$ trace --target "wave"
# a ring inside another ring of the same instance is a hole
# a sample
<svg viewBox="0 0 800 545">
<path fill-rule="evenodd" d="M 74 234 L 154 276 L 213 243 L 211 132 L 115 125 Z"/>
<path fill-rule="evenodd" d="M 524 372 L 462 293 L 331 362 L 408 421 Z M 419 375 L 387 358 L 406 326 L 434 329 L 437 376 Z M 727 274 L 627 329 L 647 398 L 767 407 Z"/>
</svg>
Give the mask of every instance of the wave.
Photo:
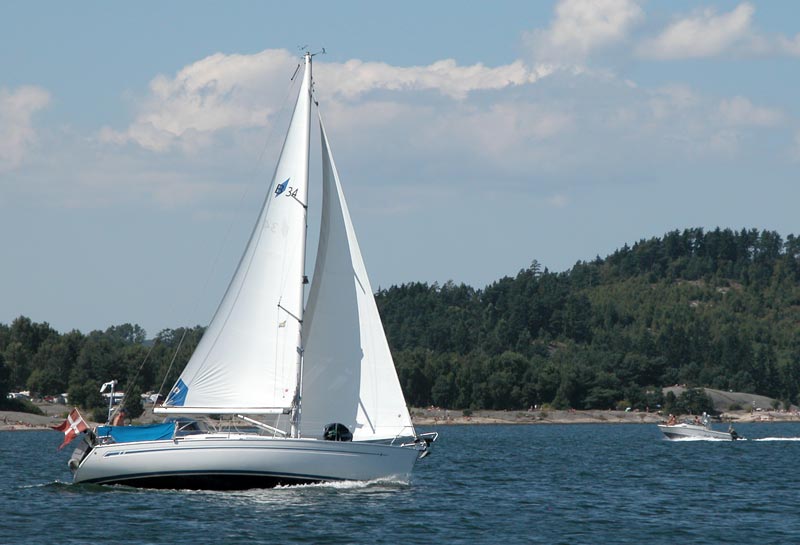
<svg viewBox="0 0 800 545">
<path fill-rule="evenodd" d="M 137 493 L 142 491 L 142 489 L 121 485 L 104 485 L 88 483 L 79 483 L 67 482 L 57 479 L 53 481 L 32 484 L 20 485 L 16 488 L 19 490 L 32 489 L 42 489 L 57 493 L 75 494 L 96 493 L 117 493 L 122 492 Z"/>
<path fill-rule="evenodd" d="M 395 479 L 378 479 L 369 481 L 342 481 L 286 485 L 269 488 L 228 491 L 194 490 L 166 491 L 159 491 L 163 493 L 175 492 L 199 499 L 205 498 L 215 504 L 221 501 L 228 505 L 254 506 L 258 505 L 265 506 L 274 505 L 283 508 L 304 507 L 321 502 L 325 503 L 334 498 L 341 497 L 340 493 L 351 494 L 366 494 L 371 498 L 389 496 L 410 488 L 408 482 Z"/>
<path fill-rule="evenodd" d="M 736 442 L 746 441 L 763 442 L 800 442 L 800 437 L 769 437 L 748 439 L 741 436 Z M 697 437 L 685 437 L 681 438 L 676 438 L 671 440 L 666 439 L 671 442 L 694 442 L 699 441 L 722 442 L 732 442 L 728 439 L 709 438 Z"/>
<path fill-rule="evenodd" d="M 326 488 L 342 490 L 346 490 L 359 489 L 377 486 L 409 486 L 408 481 L 388 478 L 383 478 L 366 481 L 352 481 L 348 480 L 342 481 L 332 481 L 315 483 L 277 486 L 276 489 L 293 489 Z"/>
<path fill-rule="evenodd" d="M 26 489 L 47 488 L 56 488 L 70 486 L 72 483 L 66 483 L 59 480 L 54 481 L 41 483 L 22 485 L 20 485 L 16 488 L 20 490 Z"/>
</svg>

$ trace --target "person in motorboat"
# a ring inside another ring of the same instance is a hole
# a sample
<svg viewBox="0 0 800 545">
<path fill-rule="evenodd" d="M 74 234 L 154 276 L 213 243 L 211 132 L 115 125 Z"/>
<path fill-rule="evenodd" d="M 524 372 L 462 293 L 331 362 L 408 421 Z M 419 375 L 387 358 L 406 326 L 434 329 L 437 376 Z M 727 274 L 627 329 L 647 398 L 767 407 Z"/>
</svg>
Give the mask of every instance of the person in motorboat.
<svg viewBox="0 0 800 545">
<path fill-rule="evenodd" d="M 672 426 L 677 425 L 677 421 L 675 416 L 672 414 L 670 414 L 667 423 L 667 425 Z"/>
<path fill-rule="evenodd" d="M 695 415 L 694 420 L 694 425 L 701 426 L 699 425 L 703 425 L 702 424 L 698 415 Z"/>
</svg>

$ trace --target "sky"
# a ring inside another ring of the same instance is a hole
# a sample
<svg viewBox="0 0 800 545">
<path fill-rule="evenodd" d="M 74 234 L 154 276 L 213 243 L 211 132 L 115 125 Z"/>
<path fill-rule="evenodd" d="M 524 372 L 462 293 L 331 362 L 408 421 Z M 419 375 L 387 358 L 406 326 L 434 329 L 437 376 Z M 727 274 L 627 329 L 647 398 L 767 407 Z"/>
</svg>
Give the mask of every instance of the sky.
<svg viewBox="0 0 800 545">
<path fill-rule="evenodd" d="M 578 261 L 603 257 L 626 244 L 688 227 L 756 228 L 798 234 L 797 205 L 800 200 L 800 4 L 792 0 L 766 2 L 594 0 L 464 2 L 369 2 L 145 1 L 139 2 L 5 2 L 0 9 L 0 315 L 1 324 L 23 315 L 61 331 L 105 329 L 114 324 L 137 323 L 152 337 L 162 329 L 208 324 L 238 261 L 268 187 L 298 88 L 290 79 L 305 50 L 327 52 L 314 58 L 315 89 L 372 284 L 375 289 L 416 281 L 465 283 L 480 288 L 538 262 L 552 271 L 566 271 Z M 318 172 L 318 144 L 312 134 L 312 187 Z M 314 230 L 312 189 L 310 227 Z"/>
</svg>

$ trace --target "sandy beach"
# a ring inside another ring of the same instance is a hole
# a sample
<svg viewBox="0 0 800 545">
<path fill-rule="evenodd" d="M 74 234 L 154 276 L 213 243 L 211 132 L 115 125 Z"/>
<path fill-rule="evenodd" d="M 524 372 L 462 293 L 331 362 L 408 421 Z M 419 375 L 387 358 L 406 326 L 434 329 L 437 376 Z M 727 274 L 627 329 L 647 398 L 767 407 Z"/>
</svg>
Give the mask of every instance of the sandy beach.
<svg viewBox="0 0 800 545">
<path fill-rule="evenodd" d="M 475 411 L 469 416 L 464 416 L 461 411 L 432 408 L 426 409 L 412 409 L 413 422 L 417 425 L 433 426 L 440 425 L 494 424 L 585 424 L 589 423 L 642 424 L 653 424 L 662 422 L 666 419 L 658 413 L 650 412 L 599 410 L 565 410 L 503 411 Z M 718 419 L 725 422 L 800 422 L 800 413 L 783 411 L 765 411 L 761 412 L 739 411 L 723 412 Z"/>
<path fill-rule="evenodd" d="M 50 429 L 50 426 L 57 426 L 63 422 L 64 417 L 60 415 L 43 416 L 20 412 L 10 411 L 0 411 L 0 431 L 18 431 L 33 430 Z"/>
</svg>

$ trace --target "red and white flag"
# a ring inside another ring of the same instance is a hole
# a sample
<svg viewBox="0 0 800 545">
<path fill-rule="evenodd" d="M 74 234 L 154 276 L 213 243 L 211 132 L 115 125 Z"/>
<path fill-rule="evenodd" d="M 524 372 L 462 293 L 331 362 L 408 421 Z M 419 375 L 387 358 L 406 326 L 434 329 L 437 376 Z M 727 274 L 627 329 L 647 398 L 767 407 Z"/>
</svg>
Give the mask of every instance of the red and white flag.
<svg viewBox="0 0 800 545">
<path fill-rule="evenodd" d="M 80 414 L 77 408 L 74 408 L 67 417 L 67 418 L 61 425 L 51 427 L 55 430 L 64 432 L 65 437 L 63 442 L 58 449 L 61 450 L 75 438 L 80 433 L 89 429 L 89 427 Z"/>
</svg>

